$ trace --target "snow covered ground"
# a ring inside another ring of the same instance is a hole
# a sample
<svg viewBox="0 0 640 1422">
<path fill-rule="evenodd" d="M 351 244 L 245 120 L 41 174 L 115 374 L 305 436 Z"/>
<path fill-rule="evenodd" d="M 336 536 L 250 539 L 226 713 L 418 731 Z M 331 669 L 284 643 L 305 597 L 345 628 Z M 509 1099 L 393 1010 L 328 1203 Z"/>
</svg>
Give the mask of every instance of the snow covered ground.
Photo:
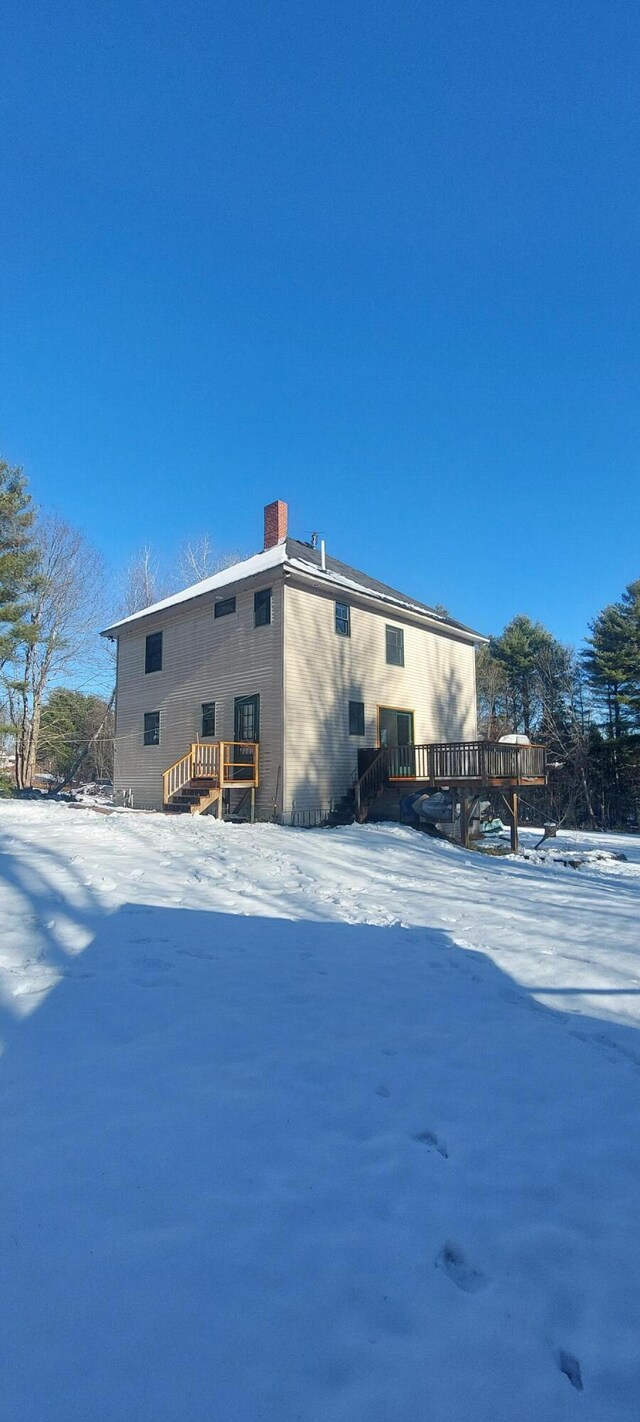
<svg viewBox="0 0 640 1422">
<path fill-rule="evenodd" d="M 564 835 L 552 851 L 623 850 L 629 862 L 589 858 L 579 871 L 556 863 L 483 858 L 392 825 L 309 832 L 24 803 L 0 804 L 0 1123 L 0 1229 L 2 1272 L 0 1418 L 9 1422 L 454 1422 L 636 1422 L 640 1414 L 640 838 Z"/>
</svg>

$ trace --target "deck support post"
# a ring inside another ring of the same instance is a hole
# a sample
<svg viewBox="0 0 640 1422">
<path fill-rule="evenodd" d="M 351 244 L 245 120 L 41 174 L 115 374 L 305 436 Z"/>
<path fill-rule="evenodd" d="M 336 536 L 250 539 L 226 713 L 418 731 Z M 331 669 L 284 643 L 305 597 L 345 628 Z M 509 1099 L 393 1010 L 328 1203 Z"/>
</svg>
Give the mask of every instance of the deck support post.
<svg viewBox="0 0 640 1422">
<path fill-rule="evenodd" d="M 255 786 L 252 785 L 250 795 L 250 823 L 255 823 L 255 801 L 256 795 Z"/>
<path fill-rule="evenodd" d="M 516 790 L 513 790 L 510 795 L 511 835 L 511 849 L 513 853 L 517 853 L 519 848 L 518 825 L 518 794 Z"/>
<path fill-rule="evenodd" d="M 461 790 L 460 797 L 460 840 L 461 844 L 465 849 L 469 849 L 469 831 L 470 823 L 468 798 L 465 792 Z M 454 806 L 455 804 L 455 792 L 453 792 L 454 798 Z"/>
</svg>

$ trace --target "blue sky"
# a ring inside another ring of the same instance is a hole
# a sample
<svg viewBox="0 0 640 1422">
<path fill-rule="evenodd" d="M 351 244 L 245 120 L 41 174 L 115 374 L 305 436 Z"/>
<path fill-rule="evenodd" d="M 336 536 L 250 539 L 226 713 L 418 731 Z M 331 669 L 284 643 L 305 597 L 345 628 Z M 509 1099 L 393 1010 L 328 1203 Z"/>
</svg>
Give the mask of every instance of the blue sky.
<svg viewBox="0 0 640 1422">
<path fill-rule="evenodd" d="M 208 529 L 220 546 L 252 551 L 261 545 L 263 503 L 277 497 L 289 500 L 293 533 L 323 532 L 331 552 L 486 631 L 497 631 L 518 610 L 540 618 L 566 640 L 580 640 L 590 617 L 638 575 L 640 401 L 638 397 L 638 12 L 635 4 L 528 0 L 528 4 L 335 0 L 226 0 L 5 2 L 3 13 L 0 430 L 2 455 L 25 466 L 37 498 L 84 528 L 116 566 L 147 540 L 166 556 L 186 537 Z"/>
</svg>

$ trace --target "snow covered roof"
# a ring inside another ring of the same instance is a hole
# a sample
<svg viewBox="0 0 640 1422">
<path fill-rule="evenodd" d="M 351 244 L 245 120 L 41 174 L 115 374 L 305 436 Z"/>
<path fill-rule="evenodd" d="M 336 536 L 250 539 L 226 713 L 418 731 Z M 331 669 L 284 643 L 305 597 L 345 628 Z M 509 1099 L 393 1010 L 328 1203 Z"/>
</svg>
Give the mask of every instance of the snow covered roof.
<svg viewBox="0 0 640 1422">
<path fill-rule="evenodd" d="M 191 600 L 282 565 L 286 559 L 286 544 L 281 544 L 239 562 L 168 597 L 114 623 L 102 632 L 102 636 L 109 636 L 118 631 L 141 619 Z"/>
<path fill-rule="evenodd" d="M 446 627 L 463 632 L 474 639 L 483 642 L 487 640 L 484 635 L 402 592 L 326 554 L 326 573 L 321 571 L 321 554 L 318 549 L 294 539 L 287 539 L 287 565 L 293 570 L 316 574 L 345 589 L 362 592 L 379 600 L 428 617 Z"/>
<path fill-rule="evenodd" d="M 359 592 L 391 606 L 422 615 L 446 628 L 457 631 L 472 639 L 484 642 L 486 638 L 480 633 L 354 568 L 326 555 L 326 568 L 322 568 L 320 551 L 309 544 L 290 538 L 284 542 L 237 563 L 177 593 L 112 624 L 101 635 L 111 636 L 141 619 L 279 567 L 291 572 L 322 579 L 345 592 Z"/>
</svg>

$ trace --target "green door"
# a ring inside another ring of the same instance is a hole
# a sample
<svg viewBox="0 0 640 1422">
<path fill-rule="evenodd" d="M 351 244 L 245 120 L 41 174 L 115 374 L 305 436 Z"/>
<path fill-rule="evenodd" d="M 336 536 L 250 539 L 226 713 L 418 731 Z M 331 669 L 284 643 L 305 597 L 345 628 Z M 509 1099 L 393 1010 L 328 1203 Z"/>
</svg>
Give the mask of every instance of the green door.
<svg viewBox="0 0 640 1422">
<path fill-rule="evenodd" d="M 381 707 L 379 713 L 380 746 L 393 752 L 388 758 L 388 772 L 391 778 L 415 778 L 415 754 L 412 748 L 414 743 L 414 721 L 413 712 Z"/>
<path fill-rule="evenodd" d="M 400 710 L 393 708 L 380 707 L 379 714 L 380 746 L 384 748 L 413 745 L 414 741 L 413 712 Z"/>
</svg>

